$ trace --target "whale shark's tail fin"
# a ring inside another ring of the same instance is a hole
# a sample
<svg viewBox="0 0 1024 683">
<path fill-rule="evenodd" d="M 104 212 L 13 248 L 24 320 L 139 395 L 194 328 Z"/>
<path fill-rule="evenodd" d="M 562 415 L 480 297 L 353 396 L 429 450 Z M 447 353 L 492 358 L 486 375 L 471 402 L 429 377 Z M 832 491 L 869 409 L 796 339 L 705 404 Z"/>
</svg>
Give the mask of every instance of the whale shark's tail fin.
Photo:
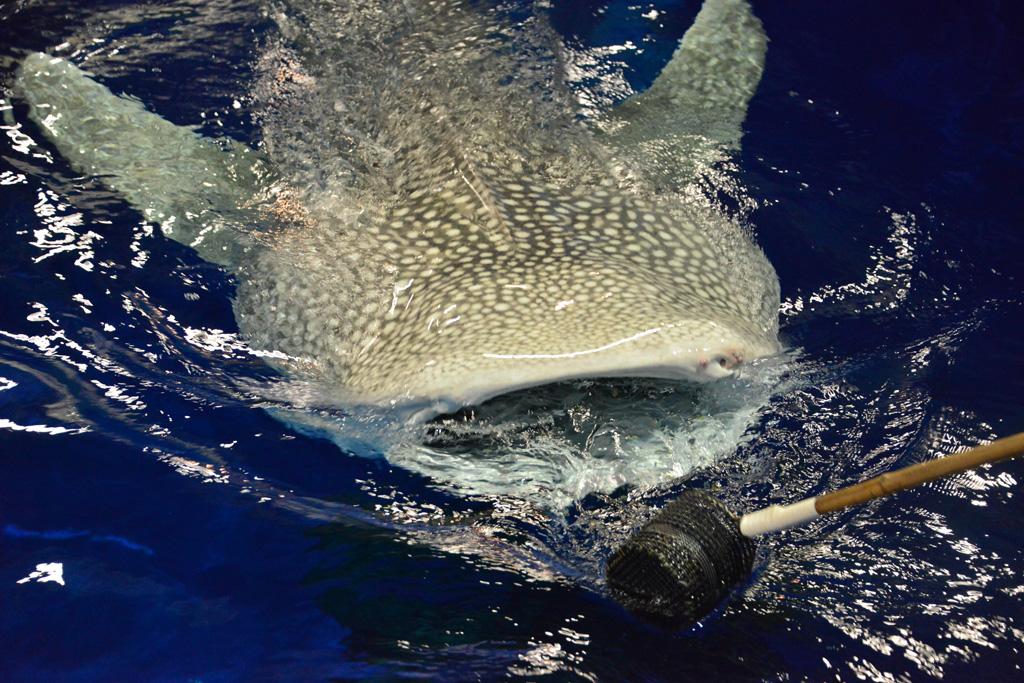
<svg viewBox="0 0 1024 683">
<path fill-rule="evenodd" d="M 687 31 L 670 61 L 647 90 L 623 102 L 611 113 L 606 128 L 612 142 L 621 149 L 643 156 L 644 166 L 665 179 L 686 180 L 706 151 L 738 149 L 748 105 L 756 90 L 763 71 L 767 40 L 760 21 L 753 14 L 747 0 L 705 0 L 693 24 Z M 679 169 L 679 163 L 690 166 Z"/>
<path fill-rule="evenodd" d="M 36 52 L 21 62 L 14 90 L 29 106 L 30 116 L 76 170 L 97 177 L 123 196 L 149 220 L 159 223 L 167 236 L 196 249 L 205 260 L 227 266 L 237 263 L 238 251 L 245 248 L 239 232 L 233 229 L 250 221 L 256 212 L 252 207 L 258 188 L 266 185 L 269 175 L 257 153 L 237 142 L 206 139 L 190 128 L 173 124 L 146 110 L 139 101 L 114 94 L 68 61 Z"/>
</svg>

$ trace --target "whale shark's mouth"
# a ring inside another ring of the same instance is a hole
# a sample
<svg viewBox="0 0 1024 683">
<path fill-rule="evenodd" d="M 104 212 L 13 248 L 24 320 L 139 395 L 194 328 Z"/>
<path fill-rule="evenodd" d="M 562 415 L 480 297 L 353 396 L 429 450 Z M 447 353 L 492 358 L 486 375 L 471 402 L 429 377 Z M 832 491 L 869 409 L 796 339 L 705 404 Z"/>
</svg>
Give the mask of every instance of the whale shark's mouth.
<svg viewBox="0 0 1024 683">
<path fill-rule="evenodd" d="M 391 464 L 428 478 L 434 485 L 462 496 L 515 496 L 546 508 L 559 509 L 591 494 L 608 494 L 624 486 L 644 489 L 676 479 L 729 455 L 749 436 L 761 410 L 782 386 L 788 364 L 784 355 L 753 362 L 741 372 L 717 382 L 699 383 L 643 378 L 581 379 L 549 383 L 500 395 L 482 403 L 438 415 L 424 424 L 403 426 L 374 415 L 364 418 L 305 408 L 274 409 L 273 415 L 302 433 L 332 441 L 351 454 L 383 457 Z"/>
<path fill-rule="evenodd" d="M 662 364 L 645 359 L 636 364 L 619 365 L 614 367 L 598 366 L 588 369 L 581 369 L 569 363 L 559 369 L 543 368 L 531 371 L 526 368 L 519 368 L 513 373 L 494 372 L 473 378 L 451 394 L 422 401 L 410 400 L 396 403 L 394 407 L 396 414 L 413 424 L 427 422 L 439 416 L 453 413 L 465 408 L 472 408 L 519 392 L 533 390 L 543 392 L 566 382 L 585 380 L 615 381 L 624 379 L 661 380 L 698 384 L 734 376 L 740 367 L 733 354 L 710 354 L 710 360 L 700 360 L 695 363 L 676 364 L 670 363 Z"/>
<path fill-rule="evenodd" d="M 649 328 L 595 348 L 556 353 L 505 353 L 495 352 L 484 354 L 491 362 L 486 369 L 468 373 L 456 367 L 449 374 L 431 367 L 432 382 L 422 382 L 421 386 L 434 386 L 434 393 L 425 397 L 410 395 L 387 402 L 388 407 L 408 423 L 422 423 L 467 406 L 474 406 L 510 393 L 576 380 L 637 378 L 701 384 L 734 376 L 750 361 L 777 354 L 782 348 L 772 335 L 740 334 L 713 324 L 715 335 L 703 338 L 678 335 L 678 331 L 688 329 L 685 324 Z"/>
</svg>

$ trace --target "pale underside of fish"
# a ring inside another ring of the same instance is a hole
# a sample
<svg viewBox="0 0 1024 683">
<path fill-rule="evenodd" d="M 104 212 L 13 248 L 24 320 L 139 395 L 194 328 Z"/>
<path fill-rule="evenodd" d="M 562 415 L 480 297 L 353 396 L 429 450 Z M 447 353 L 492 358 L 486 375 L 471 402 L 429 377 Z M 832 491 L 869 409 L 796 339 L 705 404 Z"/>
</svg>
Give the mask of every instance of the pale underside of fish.
<svg viewBox="0 0 1024 683">
<path fill-rule="evenodd" d="M 762 74 L 766 42 L 760 23 L 740 0 L 707 0 L 673 57 L 651 87 L 591 121 L 577 115 L 571 91 L 561 82 L 557 42 L 540 17 L 448 0 L 397 4 L 368 2 L 309 6 L 297 1 L 277 15 L 283 49 L 262 76 L 264 140 L 257 151 L 232 140 L 215 140 L 164 120 L 131 96 L 115 94 L 67 60 L 38 53 L 24 59 L 15 86 L 35 122 L 76 170 L 100 178 L 170 236 L 236 275 L 235 313 L 240 330 L 254 346 L 283 353 L 292 372 L 316 375 L 331 404 L 385 406 L 418 421 L 507 392 L 571 378 L 630 376 L 706 381 L 731 375 L 741 364 L 776 353 L 779 289 L 774 270 L 750 238 L 728 216 L 695 210 L 686 203 L 684 189 L 706 158 L 737 151 L 746 110 Z"/>
</svg>

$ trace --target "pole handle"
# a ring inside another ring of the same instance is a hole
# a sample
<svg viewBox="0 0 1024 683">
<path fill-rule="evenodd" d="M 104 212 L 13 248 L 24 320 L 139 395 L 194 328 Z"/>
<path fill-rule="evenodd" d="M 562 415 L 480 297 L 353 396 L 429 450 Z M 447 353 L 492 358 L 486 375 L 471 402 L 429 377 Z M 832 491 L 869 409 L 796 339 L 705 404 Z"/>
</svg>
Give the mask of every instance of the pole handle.
<svg viewBox="0 0 1024 683">
<path fill-rule="evenodd" d="M 818 514 L 833 512 L 892 494 L 942 477 L 972 469 L 981 465 L 1014 457 L 1024 452 L 1024 431 L 966 451 L 919 463 L 819 496 L 815 500 L 815 509 Z"/>
<path fill-rule="evenodd" d="M 775 505 L 744 515 L 740 521 L 740 529 L 743 536 L 752 537 L 804 524 L 823 514 L 840 510 L 907 489 L 929 481 L 1016 456 L 1024 453 L 1024 431 L 969 450 L 909 466 L 817 497 L 805 499 L 793 504 L 781 506 Z"/>
</svg>

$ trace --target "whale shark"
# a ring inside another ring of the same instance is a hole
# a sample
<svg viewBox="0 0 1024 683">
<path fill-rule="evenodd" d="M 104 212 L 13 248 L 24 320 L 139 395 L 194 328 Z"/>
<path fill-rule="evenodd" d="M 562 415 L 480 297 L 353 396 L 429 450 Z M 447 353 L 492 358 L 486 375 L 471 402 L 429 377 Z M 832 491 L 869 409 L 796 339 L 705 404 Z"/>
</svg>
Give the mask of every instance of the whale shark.
<svg viewBox="0 0 1024 683">
<path fill-rule="evenodd" d="M 747 231 L 724 211 L 695 210 L 685 193 L 709 162 L 738 152 L 747 108 L 763 72 L 767 39 L 760 23 L 743 0 L 706 0 L 666 66 L 650 86 L 595 116 L 582 116 L 555 35 L 541 15 L 459 0 L 358 1 L 326 4 L 297 0 L 269 10 L 280 29 L 280 45 L 267 49 L 257 89 L 263 138 L 255 147 L 167 121 L 130 94 L 114 92 L 83 66 L 45 52 L 28 55 L 18 69 L 14 88 L 38 128 L 76 171 L 100 179 L 170 237 L 232 273 L 238 282 L 233 308 L 240 332 L 253 347 L 277 352 L 271 361 L 297 376 L 315 376 L 322 390 L 318 400 L 335 406 L 374 406 L 416 423 L 522 389 L 578 378 L 635 377 L 705 383 L 733 375 L 750 362 L 778 353 L 779 284 L 773 268 Z"/>
</svg>

